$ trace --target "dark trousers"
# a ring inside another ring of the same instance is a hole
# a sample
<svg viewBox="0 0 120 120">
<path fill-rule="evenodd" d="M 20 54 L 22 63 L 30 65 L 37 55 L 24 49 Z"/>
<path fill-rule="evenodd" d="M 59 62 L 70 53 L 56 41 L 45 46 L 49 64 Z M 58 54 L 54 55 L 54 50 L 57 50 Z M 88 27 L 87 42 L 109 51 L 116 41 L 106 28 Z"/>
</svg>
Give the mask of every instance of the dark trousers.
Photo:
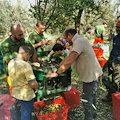
<svg viewBox="0 0 120 120">
<path fill-rule="evenodd" d="M 88 83 L 83 82 L 83 90 L 82 97 L 82 101 L 85 111 L 84 112 L 85 116 L 84 120 L 92 120 L 93 118 L 93 116 L 96 110 L 96 94 L 98 86 L 99 80 L 95 81 Z"/>
<path fill-rule="evenodd" d="M 119 72 L 120 74 L 120 62 L 111 60 L 108 60 L 104 66 L 103 69 L 102 81 L 108 91 L 108 94 L 112 95 L 110 94 L 114 93 L 119 90 L 119 85 L 120 77 Z"/>
</svg>

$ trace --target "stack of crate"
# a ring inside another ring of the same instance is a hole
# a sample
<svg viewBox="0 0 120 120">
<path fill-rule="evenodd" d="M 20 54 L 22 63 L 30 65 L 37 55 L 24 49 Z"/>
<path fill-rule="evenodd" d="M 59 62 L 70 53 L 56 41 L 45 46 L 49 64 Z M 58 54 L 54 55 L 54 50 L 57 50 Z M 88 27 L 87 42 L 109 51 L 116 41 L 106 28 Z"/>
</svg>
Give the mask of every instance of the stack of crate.
<svg viewBox="0 0 120 120">
<path fill-rule="evenodd" d="M 101 66 L 102 67 L 103 67 L 107 60 L 104 58 L 103 53 L 104 50 L 100 47 L 92 47 L 94 51 L 99 63 Z"/>
</svg>

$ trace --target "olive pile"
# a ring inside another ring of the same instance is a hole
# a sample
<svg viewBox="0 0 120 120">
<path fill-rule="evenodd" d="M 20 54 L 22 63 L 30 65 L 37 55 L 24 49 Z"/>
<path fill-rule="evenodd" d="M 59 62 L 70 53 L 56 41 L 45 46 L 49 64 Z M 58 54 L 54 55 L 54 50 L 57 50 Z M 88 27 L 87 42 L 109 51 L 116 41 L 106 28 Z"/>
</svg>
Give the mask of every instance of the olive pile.
<svg viewBox="0 0 120 120">
<path fill-rule="evenodd" d="M 58 104 L 52 104 L 48 105 L 39 110 L 38 112 L 40 116 L 44 114 L 50 113 L 60 110 L 64 109 L 64 107 L 62 105 Z"/>
</svg>

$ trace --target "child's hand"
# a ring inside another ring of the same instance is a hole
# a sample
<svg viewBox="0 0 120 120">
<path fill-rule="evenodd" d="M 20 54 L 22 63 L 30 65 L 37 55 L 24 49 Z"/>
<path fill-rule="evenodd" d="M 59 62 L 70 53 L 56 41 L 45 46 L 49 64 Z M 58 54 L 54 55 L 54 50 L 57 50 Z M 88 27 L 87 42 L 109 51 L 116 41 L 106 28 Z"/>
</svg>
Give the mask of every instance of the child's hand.
<svg viewBox="0 0 120 120">
<path fill-rule="evenodd" d="M 40 63 L 36 62 L 32 62 L 34 63 L 30 64 L 36 67 L 40 67 Z"/>
</svg>

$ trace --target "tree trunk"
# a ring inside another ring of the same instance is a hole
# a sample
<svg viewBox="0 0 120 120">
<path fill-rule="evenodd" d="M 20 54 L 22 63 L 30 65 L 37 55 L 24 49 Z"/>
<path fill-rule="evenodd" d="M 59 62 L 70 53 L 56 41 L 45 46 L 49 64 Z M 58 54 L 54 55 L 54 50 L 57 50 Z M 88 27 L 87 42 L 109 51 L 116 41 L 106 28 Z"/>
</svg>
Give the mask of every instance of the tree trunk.
<svg viewBox="0 0 120 120">
<path fill-rule="evenodd" d="M 80 23 L 83 10 L 84 9 L 79 9 L 78 15 L 77 16 L 75 20 L 75 28 L 77 31 L 79 35 L 80 33 Z"/>
</svg>

